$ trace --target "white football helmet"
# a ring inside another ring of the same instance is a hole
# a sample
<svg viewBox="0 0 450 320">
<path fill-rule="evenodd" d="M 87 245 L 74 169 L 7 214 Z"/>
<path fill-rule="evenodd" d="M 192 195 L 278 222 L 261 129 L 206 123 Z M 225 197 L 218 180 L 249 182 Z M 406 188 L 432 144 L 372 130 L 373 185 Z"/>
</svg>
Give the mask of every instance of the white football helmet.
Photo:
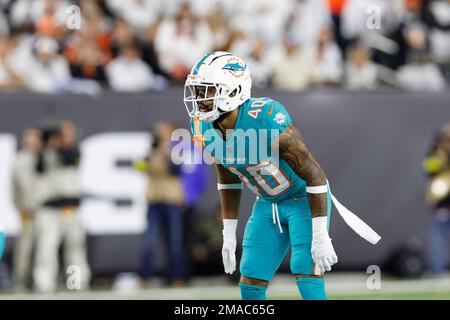
<svg viewBox="0 0 450 320">
<path fill-rule="evenodd" d="M 184 89 L 184 102 L 190 117 L 198 117 L 200 120 L 209 122 L 214 121 L 221 115 L 237 108 L 251 97 L 251 76 L 247 65 L 238 57 L 231 53 L 222 51 L 216 51 L 205 55 L 195 64 L 187 78 Z M 199 106 L 199 102 L 209 106 L 204 108 Z M 212 103 L 212 109 L 208 108 Z"/>
</svg>

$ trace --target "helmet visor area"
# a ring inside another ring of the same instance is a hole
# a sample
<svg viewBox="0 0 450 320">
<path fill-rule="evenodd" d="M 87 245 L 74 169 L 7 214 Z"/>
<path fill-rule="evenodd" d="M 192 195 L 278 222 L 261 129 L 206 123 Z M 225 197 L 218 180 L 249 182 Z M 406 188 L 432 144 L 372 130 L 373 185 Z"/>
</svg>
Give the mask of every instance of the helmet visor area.
<svg viewBox="0 0 450 320">
<path fill-rule="evenodd" d="M 217 99 L 220 98 L 220 87 L 216 84 L 201 83 L 197 84 L 186 84 L 184 90 L 184 101 L 188 112 L 190 116 L 205 115 L 209 113 L 216 112 L 217 108 Z"/>
</svg>

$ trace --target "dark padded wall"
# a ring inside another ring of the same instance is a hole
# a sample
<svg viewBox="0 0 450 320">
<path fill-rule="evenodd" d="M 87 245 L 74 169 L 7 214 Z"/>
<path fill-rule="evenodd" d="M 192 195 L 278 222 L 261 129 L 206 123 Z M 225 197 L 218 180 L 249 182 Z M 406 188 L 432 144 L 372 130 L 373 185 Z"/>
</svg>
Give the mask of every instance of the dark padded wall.
<svg viewBox="0 0 450 320">
<path fill-rule="evenodd" d="M 333 192 L 338 199 L 380 233 L 384 239 L 375 247 L 361 239 L 347 227 L 334 208 L 332 217 L 331 234 L 342 267 L 360 268 L 371 264 L 382 264 L 393 249 L 411 238 L 418 238 L 426 245 L 429 210 L 423 202 L 426 179 L 421 170 L 421 164 L 434 132 L 450 119 L 450 92 L 440 93 L 407 93 L 393 92 L 357 93 L 338 91 L 314 91 L 298 94 L 265 91 L 255 92 L 254 96 L 269 96 L 282 102 L 287 108 L 295 122 L 302 131 L 307 143 L 326 171 Z M 40 124 L 45 120 L 60 119 L 70 119 L 80 127 L 84 137 L 101 132 L 110 131 L 147 130 L 158 120 L 172 120 L 187 128 L 188 120 L 182 100 L 182 89 L 174 89 L 167 91 L 133 95 L 109 94 L 96 97 L 69 95 L 60 96 L 4 94 L 0 95 L 0 132 L 19 134 L 24 127 Z M 254 196 L 247 189 L 244 194 L 242 206 L 242 217 L 239 230 L 242 235 L 244 223 L 250 212 Z M 217 205 L 217 193 L 212 187 L 201 204 L 202 209 L 208 211 Z M 102 259 L 105 265 L 108 257 Z M 110 245 L 115 242 L 108 239 Z"/>
</svg>

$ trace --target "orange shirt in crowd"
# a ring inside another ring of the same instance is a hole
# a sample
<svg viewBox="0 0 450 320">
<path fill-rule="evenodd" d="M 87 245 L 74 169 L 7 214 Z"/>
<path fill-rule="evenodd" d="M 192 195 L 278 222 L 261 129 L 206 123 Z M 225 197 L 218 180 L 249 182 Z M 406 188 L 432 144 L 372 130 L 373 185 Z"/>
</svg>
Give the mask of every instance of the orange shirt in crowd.
<svg viewBox="0 0 450 320">
<path fill-rule="evenodd" d="M 36 24 L 36 28 L 37 32 L 52 37 L 57 37 L 59 34 L 60 30 L 57 24 L 52 15 L 44 15 Z"/>
<path fill-rule="evenodd" d="M 331 15 L 335 16 L 339 16 L 343 8 L 347 1 L 348 0 L 324 0 L 328 6 L 328 7 L 330 11 Z"/>
</svg>

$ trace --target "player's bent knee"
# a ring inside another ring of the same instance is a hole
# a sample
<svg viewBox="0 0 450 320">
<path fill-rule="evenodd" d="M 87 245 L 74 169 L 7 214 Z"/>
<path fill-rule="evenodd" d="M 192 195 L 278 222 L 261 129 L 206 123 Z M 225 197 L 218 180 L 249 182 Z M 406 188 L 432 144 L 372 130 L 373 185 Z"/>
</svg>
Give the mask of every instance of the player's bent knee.
<svg viewBox="0 0 450 320">
<path fill-rule="evenodd" d="M 290 261 L 290 266 L 292 274 L 299 275 L 309 275 L 315 273 L 314 266 L 314 262 L 311 255 L 311 248 L 309 244 L 300 244 L 292 246 L 292 253 Z"/>
<path fill-rule="evenodd" d="M 268 281 L 257 279 L 247 277 L 243 276 L 240 279 L 240 283 L 245 284 L 252 285 L 265 286 L 267 287 L 269 283 Z"/>
</svg>

